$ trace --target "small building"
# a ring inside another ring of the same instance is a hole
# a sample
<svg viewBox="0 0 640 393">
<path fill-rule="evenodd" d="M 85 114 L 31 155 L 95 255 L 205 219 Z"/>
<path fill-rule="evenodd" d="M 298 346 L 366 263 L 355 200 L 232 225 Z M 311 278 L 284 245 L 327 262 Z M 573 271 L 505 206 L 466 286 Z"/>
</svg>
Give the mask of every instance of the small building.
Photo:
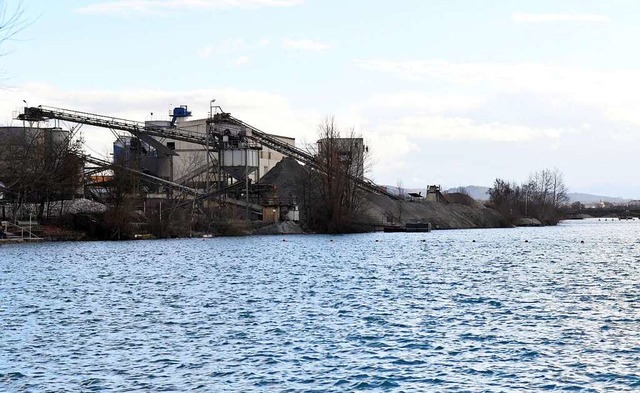
<svg viewBox="0 0 640 393">
<path fill-rule="evenodd" d="M 428 185 L 426 191 L 426 198 L 424 198 L 428 201 L 438 202 L 442 201 L 443 197 L 442 193 L 441 192 L 441 186 L 435 185 Z"/>
<path fill-rule="evenodd" d="M 334 158 L 348 167 L 348 172 L 356 177 L 363 178 L 364 174 L 365 158 L 368 151 L 368 147 L 364 145 L 364 138 L 323 138 L 317 141 L 317 152 L 321 162 L 329 162 Z"/>
<path fill-rule="evenodd" d="M 279 199 L 275 198 L 263 204 L 263 221 L 271 222 L 290 221 L 298 222 L 300 219 L 300 214 L 299 207 L 294 199 L 287 203 L 282 203 Z"/>
<path fill-rule="evenodd" d="M 276 222 L 280 221 L 280 215 L 279 206 L 266 205 L 264 206 L 263 207 L 263 213 L 262 220 L 266 222 Z"/>
</svg>

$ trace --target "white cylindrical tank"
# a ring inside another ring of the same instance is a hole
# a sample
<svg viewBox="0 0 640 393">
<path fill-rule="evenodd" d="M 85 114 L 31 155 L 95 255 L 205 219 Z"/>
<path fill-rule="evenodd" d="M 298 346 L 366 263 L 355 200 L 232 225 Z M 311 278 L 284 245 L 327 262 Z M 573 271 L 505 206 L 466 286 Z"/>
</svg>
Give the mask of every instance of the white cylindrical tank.
<svg viewBox="0 0 640 393">
<path fill-rule="evenodd" d="M 248 149 L 231 149 L 223 151 L 223 164 L 225 167 L 230 166 L 254 167 L 258 167 L 259 163 L 259 154 L 258 150 Z"/>
<path fill-rule="evenodd" d="M 222 152 L 222 168 L 232 176 L 237 179 L 241 179 L 257 170 L 259 163 L 259 151 L 254 149 L 227 149 Z"/>
</svg>

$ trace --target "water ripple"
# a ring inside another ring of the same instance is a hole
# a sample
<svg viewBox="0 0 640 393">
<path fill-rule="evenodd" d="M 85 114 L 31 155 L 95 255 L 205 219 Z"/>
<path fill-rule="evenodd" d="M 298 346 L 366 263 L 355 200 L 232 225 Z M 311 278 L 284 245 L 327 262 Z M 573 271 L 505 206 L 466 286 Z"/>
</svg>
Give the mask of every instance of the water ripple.
<svg viewBox="0 0 640 393">
<path fill-rule="evenodd" d="M 0 391 L 284 391 L 516 391 L 571 390 L 589 392 L 640 390 L 640 243 L 638 222 L 602 223 L 588 220 L 547 228 L 447 231 L 424 234 L 373 234 L 346 236 L 301 236 L 248 238 L 107 243 L 67 243 L 1 246 L 0 255 Z"/>
</svg>

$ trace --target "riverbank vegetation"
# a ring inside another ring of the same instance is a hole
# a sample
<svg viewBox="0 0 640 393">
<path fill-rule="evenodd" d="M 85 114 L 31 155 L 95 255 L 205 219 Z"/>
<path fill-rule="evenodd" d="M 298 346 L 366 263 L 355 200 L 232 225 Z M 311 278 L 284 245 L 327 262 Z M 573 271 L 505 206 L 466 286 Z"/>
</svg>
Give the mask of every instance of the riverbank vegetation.
<svg viewBox="0 0 640 393">
<path fill-rule="evenodd" d="M 562 173 L 557 169 L 544 169 L 530 175 L 526 182 L 519 184 L 498 178 L 494 182 L 493 187 L 489 190 L 490 197 L 488 205 L 499 212 L 502 216 L 505 225 L 513 225 L 522 219 L 531 218 L 536 219 L 544 225 L 556 225 L 563 216 L 563 207 L 568 203 L 567 188 L 564 182 Z"/>
</svg>

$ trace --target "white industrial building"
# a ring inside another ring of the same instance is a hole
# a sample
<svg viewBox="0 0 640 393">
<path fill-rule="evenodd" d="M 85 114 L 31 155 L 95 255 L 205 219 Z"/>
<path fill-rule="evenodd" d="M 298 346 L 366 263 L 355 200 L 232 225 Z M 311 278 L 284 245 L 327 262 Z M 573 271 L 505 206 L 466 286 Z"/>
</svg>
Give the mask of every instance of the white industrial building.
<svg viewBox="0 0 640 393">
<path fill-rule="evenodd" d="M 139 135 L 135 137 L 122 137 L 114 143 L 114 160 L 123 158 L 132 159 L 131 154 L 137 155 L 139 169 L 164 179 L 198 188 L 204 188 L 205 181 L 213 182 L 217 180 L 216 162 L 219 166 L 219 169 L 239 180 L 244 178 L 246 171 L 251 182 L 258 182 L 260 178 L 274 167 L 285 155 L 265 146 L 243 144 L 239 146 L 225 146 L 220 157 L 218 147 L 160 137 Z M 147 121 L 144 126 L 172 129 L 199 135 L 206 139 L 207 127 L 218 127 L 219 125 L 211 123 L 211 118 L 189 119 L 191 113 L 183 106 L 174 109 L 172 121 Z M 210 135 L 215 132 L 235 136 L 242 133 L 251 133 L 250 129 L 235 125 L 227 125 L 224 129 L 218 130 L 210 129 Z M 281 142 L 295 147 L 295 138 L 269 134 Z M 210 172 L 206 174 L 209 166 Z"/>
</svg>

